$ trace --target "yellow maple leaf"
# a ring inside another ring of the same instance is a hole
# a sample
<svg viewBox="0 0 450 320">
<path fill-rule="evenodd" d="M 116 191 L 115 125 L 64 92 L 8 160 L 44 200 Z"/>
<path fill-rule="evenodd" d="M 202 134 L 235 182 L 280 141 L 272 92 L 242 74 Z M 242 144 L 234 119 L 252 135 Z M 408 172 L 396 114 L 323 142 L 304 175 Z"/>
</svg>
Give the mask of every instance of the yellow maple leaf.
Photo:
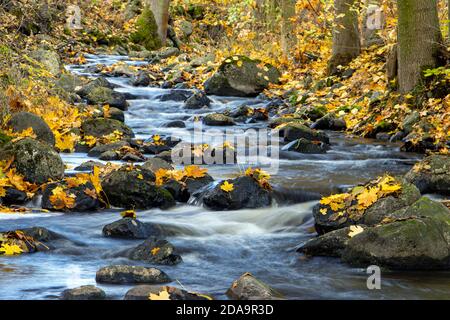
<svg viewBox="0 0 450 320">
<path fill-rule="evenodd" d="M 207 169 L 203 169 L 198 166 L 194 165 L 191 165 L 184 168 L 184 173 L 186 177 L 191 178 L 198 179 L 196 178 L 201 178 L 205 176 L 207 172 Z"/>
<path fill-rule="evenodd" d="M 352 238 L 357 235 L 363 232 L 364 230 L 361 226 L 357 226 L 353 225 L 351 227 L 350 225 L 350 230 L 348 234 L 349 237 Z"/>
<path fill-rule="evenodd" d="M 8 256 L 17 255 L 18 255 L 24 252 L 23 251 L 18 245 L 12 245 L 5 243 L 3 243 L 0 248 L 0 252 L 3 252 L 3 254 Z"/>
<path fill-rule="evenodd" d="M 171 300 L 170 297 L 170 295 L 166 288 L 163 289 L 165 290 L 160 291 L 159 294 L 156 294 L 150 293 L 149 298 L 149 300 Z"/>
<path fill-rule="evenodd" d="M 220 186 L 221 190 L 222 190 L 228 193 L 229 192 L 233 191 L 234 190 L 234 186 L 233 184 L 228 182 L 229 181 L 226 181 Z"/>
<path fill-rule="evenodd" d="M 121 216 L 124 218 L 129 218 L 136 219 L 137 217 L 136 212 L 133 210 L 127 210 L 122 212 L 121 211 Z"/>
<path fill-rule="evenodd" d="M 358 207 L 361 209 L 365 209 L 369 207 L 373 204 L 378 200 L 378 193 L 379 189 L 375 187 L 373 188 L 367 189 L 363 192 L 357 196 L 358 202 Z"/>
<path fill-rule="evenodd" d="M 157 255 L 160 251 L 161 249 L 158 247 L 154 247 L 156 248 L 151 249 L 151 253 L 153 256 Z"/>
</svg>

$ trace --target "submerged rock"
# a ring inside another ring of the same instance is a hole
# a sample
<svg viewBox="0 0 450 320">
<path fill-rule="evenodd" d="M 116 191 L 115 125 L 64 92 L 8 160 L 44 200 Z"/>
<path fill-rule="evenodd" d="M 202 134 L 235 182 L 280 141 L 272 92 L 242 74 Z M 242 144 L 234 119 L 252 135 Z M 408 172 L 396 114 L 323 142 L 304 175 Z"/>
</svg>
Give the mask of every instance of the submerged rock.
<svg viewBox="0 0 450 320">
<path fill-rule="evenodd" d="M 33 132 L 36 136 L 37 140 L 45 142 L 52 146 L 56 145 L 55 144 L 55 138 L 53 133 L 47 123 L 40 117 L 32 113 L 26 112 L 20 112 L 12 115 L 12 116 L 8 124 L 12 127 L 13 131 L 19 133 L 29 128 L 33 128 Z"/>
<path fill-rule="evenodd" d="M 162 187 L 169 191 L 175 199 L 180 202 L 188 202 L 192 195 L 200 190 L 201 190 L 213 182 L 214 180 L 210 175 L 206 174 L 204 177 L 195 179 L 191 178 L 187 178 L 183 183 L 179 182 L 181 181 L 171 180 L 165 183 Z"/>
<path fill-rule="evenodd" d="M 445 195 L 450 195 L 450 156 L 446 155 L 432 155 L 417 164 L 406 174 L 405 179 L 416 186 L 422 193 L 439 193 Z"/>
<path fill-rule="evenodd" d="M 166 240 L 162 240 L 155 238 L 148 238 L 145 242 L 134 248 L 128 250 L 124 252 L 125 256 L 132 260 L 143 261 L 154 264 L 167 265 L 176 265 L 182 261 L 182 257 L 175 253 L 175 249 L 173 245 Z"/>
<path fill-rule="evenodd" d="M 261 187 L 253 178 L 246 176 L 227 181 L 231 184 L 233 184 L 233 191 L 227 192 L 221 189 L 221 184 L 219 184 L 214 188 L 206 192 L 203 198 L 203 202 L 206 207 L 213 210 L 237 210 L 247 208 L 255 208 L 266 207 L 270 205 L 272 201 L 272 198 L 270 192 Z"/>
<path fill-rule="evenodd" d="M 294 141 L 302 138 L 307 140 L 314 141 L 319 141 L 329 145 L 330 142 L 329 137 L 323 132 L 311 129 L 304 125 L 300 123 L 288 123 L 288 124 L 279 129 L 277 129 L 281 137 L 283 137 L 286 142 Z"/>
<path fill-rule="evenodd" d="M 269 86 L 270 83 L 278 83 L 281 75 L 279 71 L 274 67 L 257 60 L 253 60 L 243 56 L 235 56 L 225 60 L 214 75 L 204 83 L 205 90 L 207 94 L 223 96 L 256 96 Z"/>
<path fill-rule="evenodd" d="M 238 280 L 234 281 L 231 287 L 227 290 L 226 294 L 230 299 L 237 300 L 276 300 L 283 299 L 283 295 L 263 282 L 257 279 L 250 273 L 244 273 Z"/>
<path fill-rule="evenodd" d="M 166 190 L 154 185 L 155 176 L 151 171 L 144 169 L 140 169 L 128 170 L 126 166 L 122 168 L 112 172 L 105 177 L 102 182 L 103 189 L 109 201 L 113 206 L 130 209 L 148 209 L 158 207 L 163 208 L 167 208 L 176 204 L 171 194 Z"/>
<path fill-rule="evenodd" d="M 143 283 L 148 284 L 158 284 L 167 283 L 172 281 L 164 272 L 158 269 L 154 268 L 149 268 L 137 266 L 117 265 L 112 266 L 104 267 L 98 270 L 96 274 L 96 280 L 98 283 L 121 284 Z"/>
<path fill-rule="evenodd" d="M 203 119 L 203 123 L 206 125 L 213 126 L 228 126 L 235 125 L 235 124 L 234 120 L 230 117 L 223 114 L 215 113 L 211 114 L 207 114 Z"/>
<path fill-rule="evenodd" d="M 56 180 L 62 179 L 64 175 L 64 164 L 59 154 L 47 144 L 30 138 L 26 138 L 19 141 L 6 143 L 0 150 L 0 159 L 14 159 L 13 163 L 19 173 L 23 175 L 27 181 L 34 183 L 41 184 L 48 182 L 49 179 Z"/>
<path fill-rule="evenodd" d="M 82 286 L 77 288 L 65 290 L 62 294 L 61 300 L 102 300 L 106 299 L 106 295 L 104 291 L 97 287 L 90 285 L 87 286 Z"/>
<path fill-rule="evenodd" d="M 161 237 L 163 234 L 162 229 L 155 225 L 150 223 L 144 223 L 136 219 L 130 218 L 127 217 L 104 226 L 103 231 L 102 230 L 104 236 L 113 238 L 136 239 L 146 239 L 151 236 L 156 237 Z"/>
<path fill-rule="evenodd" d="M 185 101 L 184 108 L 189 109 L 200 109 L 204 107 L 209 107 L 212 101 L 207 97 L 205 93 L 201 92 L 197 92 L 194 94 Z"/>
<path fill-rule="evenodd" d="M 148 301 L 151 294 L 159 296 L 163 292 L 168 292 L 169 297 L 167 298 L 170 300 L 211 300 L 211 298 L 200 294 L 188 292 L 184 290 L 175 287 L 147 285 L 143 285 L 132 288 L 125 294 L 124 300 L 144 300 Z"/>
<path fill-rule="evenodd" d="M 320 141 L 314 142 L 311 141 L 303 138 L 296 140 L 287 150 L 289 151 L 293 151 L 301 153 L 310 154 L 323 154 L 327 152 L 330 148 L 331 147 L 327 144 Z"/>
<path fill-rule="evenodd" d="M 171 90 L 169 93 L 163 94 L 156 97 L 156 99 L 158 99 L 161 101 L 168 101 L 183 102 L 193 95 L 194 94 L 190 91 L 186 90 Z"/>
</svg>

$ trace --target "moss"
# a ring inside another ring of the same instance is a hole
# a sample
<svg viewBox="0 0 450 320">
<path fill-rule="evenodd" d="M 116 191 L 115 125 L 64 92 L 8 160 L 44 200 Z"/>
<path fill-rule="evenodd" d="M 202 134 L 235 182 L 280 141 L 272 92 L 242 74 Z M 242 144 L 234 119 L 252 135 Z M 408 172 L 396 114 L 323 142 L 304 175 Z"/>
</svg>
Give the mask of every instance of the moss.
<svg viewBox="0 0 450 320">
<path fill-rule="evenodd" d="M 7 143 L 12 140 L 12 138 L 4 133 L 0 131 L 0 146 L 5 145 L 3 144 Z"/>
<path fill-rule="evenodd" d="M 161 48 L 162 44 L 157 32 L 158 28 L 154 16 L 152 12 L 149 8 L 145 8 L 142 13 L 139 17 L 136 23 L 137 31 L 131 35 L 131 39 L 134 43 L 143 45 L 147 50 L 155 50 Z"/>
</svg>

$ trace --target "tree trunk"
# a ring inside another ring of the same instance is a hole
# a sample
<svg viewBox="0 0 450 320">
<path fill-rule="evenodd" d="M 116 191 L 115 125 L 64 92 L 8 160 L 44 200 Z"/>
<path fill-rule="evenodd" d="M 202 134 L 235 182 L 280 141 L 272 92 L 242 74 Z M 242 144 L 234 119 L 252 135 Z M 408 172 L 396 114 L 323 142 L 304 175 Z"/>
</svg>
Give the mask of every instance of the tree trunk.
<svg viewBox="0 0 450 320">
<path fill-rule="evenodd" d="M 356 11 L 352 9 L 357 1 L 355 0 L 334 0 L 335 14 L 335 25 L 333 29 L 333 37 L 332 56 L 328 64 L 328 73 L 332 75 L 339 72 L 339 66 L 345 66 L 360 54 L 360 36 L 358 22 L 358 15 Z"/>
<path fill-rule="evenodd" d="M 402 92 L 408 92 L 414 89 L 420 82 L 422 78 L 422 71 L 426 68 L 433 68 L 437 66 L 442 43 L 442 35 L 440 30 L 437 6 L 437 0 L 398 0 L 398 58 L 399 68 L 398 72 L 399 90 Z"/>
<path fill-rule="evenodd" d="M 149 4 L 150 8 L 153 13 L 156 23 L 158 27 L 158 34 L 161 40 L 162 45 L 164 45 L 166 41 L 167 37 L 168 24 L 169 20 L 169 8 L 170 0 L 149 0 Z"/>
<path fill-rule="evenodd" d="M 282 19 L 281 38 L 281 44 L 282 50 L 285 56 L 289 57 L 290 48 L 291 50 L 295 46 L 295 42 L 296 36 L 294 31 L 295 27 L 294 23 L 291 19 L 295 17 L 296 9 L 295 11 L 296 0 L 281 0 Z"/>
</svg>

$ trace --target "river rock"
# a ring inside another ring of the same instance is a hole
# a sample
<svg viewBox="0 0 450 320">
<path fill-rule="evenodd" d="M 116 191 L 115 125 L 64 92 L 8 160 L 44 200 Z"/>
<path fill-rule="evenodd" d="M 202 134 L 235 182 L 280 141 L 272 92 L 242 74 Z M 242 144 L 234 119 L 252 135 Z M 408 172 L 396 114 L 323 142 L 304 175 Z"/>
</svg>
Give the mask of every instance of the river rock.
<svg viewBox="0 0 450 320">
<path fill-rule="evenodd" d="M 106 88 L 113 89 L 117 86 L 108 81 L 105 77 L 99 77 L 94 80 L 91 81 L 84 85 L 75 87 L 75 90 L 77 94 L 84 98 L 86 98 L 92 90 L 99 88 Z"/>
<path fill-rule="evenodd" d="M 75 171 L 87 171 L 92 172 L 95 167 L 101 168 L 105 166 L 103 163 L 95 161 L 90 160 L 85 162 L 84 162 L 80 165 L 74 168 Z"/>
<path fill-rule="evenodd" d="M 0 204 L 7 205 L 5 206 L 18 205 L 22 205 L 26 203 L 29 199 L 27 193 L 16 189 L 12 187 L 4 187 L 5 192 L 4 196 L 0 197 Z"/>
<path fill-rule="evenodd" d="M 117 108 L 111 107 L 110 108 L 108 112 L 108 118 L 119 121 L 123 123 L 125 122 L 125 115 L 124 111 L 121 110 Z"/>
<path fill-rule="evenodd" d="M 12 128 L 14 132 L 18 132 L 19 133 L 31 127 L 38 140 L 45 142 L 52 146 L 56 145 L 55 144 L 55 138 L 53 133 L 47 123 L 40 117 L 32 113 L 26 112 L 20 112 L 12 115 L 9 124 Z"/>
<path fill-rule="evenodd" d="M 217 113 L 212 113 L 214 114 L 210 114 L 206 115 L 203 119 L 203 123 L 206 125 L 213 126 L 228 126 L 235 125 L 235 124 L 234 120 L 230 117 L 223 114 Z"/>
<path fill-rule="evenodd" d="M 272 198 L 270 192 L 264 189 L 251 177 L 244 176 L 228 181 L 228 182 L 234 185 L 234 190 L 230 192 L 226 192 L 221 189 L 221 184 L 219 184 L 214 188 L 205 192 L 203 199 L 203 202 L 206 207 L 213 210 L 237 210 L 245 208 L 255 208 L 266 207 L 270 205 L 272 201 Z"/>
<path fill-rule="evenodd" d="M 113 161 L 120 160 L 120 156 L 118 152 L 111 150 L 110 151 L 106 151 L 99 156 L 99 160 L 106 161 Z"/>
<path fill-rule="evenodd" d="M 78 187 L 67 188 L 67 184 L 58 182 L 56 183 L 48 184 L 45 188 L 43 192 L 42 201 L 42 208 L 48 210 L 52 211 L 56 211 L 83 212 L 96 211 L 104 207 L 102 203 L 97 197 L 94 185 L 90 182 L 77 186 Z M 67 208 L 61 209 L 55 208 L 55 206 L 50 199 L 53 194 L 52 191 L 58 187 L 63 187 L 66 194 L 67 195 L 73 196 L 74 204 L 72 208 Z M 88 194 L 89 192 L 93 192 L 95 195 L 94 197 Z"/>
<path fill-rule="evenodd" d="M 181 120 L 175 120 L 167 122 L 166 123 L 162 125 L 162 127 L 167 128 L 185 128 L 186 126 L 185 122 Z"/>
<path fill-rule="evenodd" d="M 450 156 L 446 155 L 433 155 L 424 159 L 424 160 L 417 164 L 406 174 L 405 179 L 416 186 L 422 193 L 439 193 L 445 195 L 450 195 Z"/>
<path fill-rule="evenodd" d="M 147 285 L 142 285 L 133 288 L 128 291 L 125 296 L 123 300 L 144 300 L 148 301 L 151 294 L 160 295 L 161 292 L 166 291 L 169 293 L 169 300 L 210 300 L 204 295 L 188 292 L 184 290 L 174 287 L 163 286 Z"/>
<path fill-rule="evenodd" d="M 98 87 L 93 89 L 87 94 L 86 98 L 89 104 L 96 105 L 108 105 L 117 108 L 121 110 L 126 110 L 128 107 L 128 103 L 124 94 L 117 92 L 112 89 L 105 87 Z"/>
<path fill-rule="evenodd" d="M 296 252 L 304 253 L 305 255 L 314 256 L 341 257 L 343 250 L 345 249 L 350 238 L 348 235 L 350 231 L 350 227 L 346 227 L 341 229 L 335 230 L 325 234 L 309 240 L 300 247 Z"/>
<path fill-rule="evenodd" d="M 114 133 L 116 131 L 122 133 L 122 140 L 128 140 L 134 137 L 134 134 L 131 128 L 130 128 L 121 122 L 116 120 L 111 119 L 99 118 L 87 120 L 82 123 L 81 128 L 85 136 L 92 136 L 98 138 Z"/>
<path fill-rule="evenodd" d="M 141 87 L 145 87 L 149 86 L 152 80 L 147 72 L 141 70 L 134 76 L 132 78 L 130 82 L 133 86 Z"/>
<path fill-rule="evenodd" d="M 104 291 L 97 287 L 90 285 L 87 286 L 82 286 L 77 288 L 65 290 L 62 294 L 62 300 L 102 300 L 106 299 L 106 295 Z"/>
<path fill-rule="evenodd" d="M 214 180 L 210 175 L 206 174 L 204 177 L 195 179 L 191 178 L 186 179 L 183 183 L 175 180 L 171 180 L 165 183 L 162 187 L 170 192 L 175 199 L 180 202 L 187 202 L 193 194 L 204 188 L 213 182 Z"/>
<path fill-rule="evenodd" d="M 313 216 L 315 220 L 315 226 L 316 230 L 319 234 L 323 234 L 335 230 L 357 224 L 363 224 L 368 226 L 372 226 L 381 223 L 388 214 L 396 211 L 411 205 L 421 197 L 419 190 L 413 185 L 406 182 L 401 182 L 402 187 L 401 192 L 398 196 L 392 196 L 392 195 L 378 199 L 376 202 L 366 209 L 363 215 L 359 217 L 351 218 L 351 214 L 344 210 L 343 214 L 338 218 L 336 220 L 337 213 L 329 207 L 318 203 L 313 209 Z M 322 215 L 321 211 L 323 208 L 327 209 L 327 213 Z"/>
<path fill-rule="evenodd" d="M 154 268 L 149 268 L 138 266 L 116 265 L 104 267 L 98 270 L 96 274 L 96 280 L 98 283 L 121 284 L 143 283 L 148 284 L 157 284 L 168 283 L 172 281 L 164 272 L 158 269 Z"/>
<path fill-rule="evenodd" d="M 209 107 L 212 101 L 208 98 L 204 92 L 197 92 L 194 94 L 185 101 L 184 108 L 187 109 L 200 109 L 204 107 Z"/>
<path fill-rule="evenodd" d="M 279 129 L 276 129 L 281 137 L 283 137 L 286 142 L 291 142 L 303 138 L 307 140 L 314 141 L 320 141 L 326 144 L 330 143 L 329 137 L 323 132 L 311 129 L 304 125 L 299 123 L 288 123 L 288 124 Z"/>
<path fill-rule="evenodd" d="M 143 169 L 149 170 L 155 173 L 160 169 L 169 170 L 173 170 L 173 166 L 171 164 L 164 160 L 159 158 L 150 158 L 152 159 L 148 159 L 142 166 Z"/>
<path fill-rule="evenodd" d="M 31 57 L 37 61 L 42 67 L 50 73 L 55 76 L 59 76 L 61 73 L 61 62 L 58 53 L 54 51 L 41 48 L 36 50 L 31 53 Z"/>
<path fill-rule="evenodd" d="M 293 151 L 301 153 L 310 154 L 323 154 L 327 152 L 330 148 L 331 147 L 327 144 L 320 141 L 315 142 L 302 138 L 297 140 L 286 150 L 291 151 Z"/>
<path fill-rule="evenodd" d="M 234 281 L 231 287 L 227 290 L 226 294 L 230 299 L 235 300 L 276 300 L 283 299 L 283 295 L 263 282 L 257 279 L 250 273 L 244 273 L 238 280 Z"/>
<path fill-rule="evenodd" d="M 328 113 L 328 114 L 321 118 L 316 121 L 316 122 L 312 124 L 311 128 L 313 129 L 326 130 L 341 131 L 346 130 L 346 122 L 342 118 L 338 118 L 334 113 Z"/>
<path fill-rule="evenodd" d="M 82 78 L 74 74 L 70 73 L 67 74 L 62 74 L 59 78 L 55 80 L 55 84 L 60 88 L 64 90 L 69 93 L 77 92 L 77 88 L 81 87 L 85 84 Z"/>
<path fill-rule="evenodd" d="M 148 239 L 143 243 L 136 247 L 128 250 L 124 252 L 125 256 L 132 260 L 140 261 L 144 261 L 148 263 L 164 265 L 175 265 L 183 261 L 180 255 L 174 253 L 175 249 L 173 245 L 167 241 L 158 239 L 153 237 Z"/>
<path fill-rule="evenodd" d="M 169 93 L 163 94 L 156 97 L 156 99 L 158 99 L 163 102 L 167 101 L 184 102 L 190 97 L 194 94 L 191 91 L 187 90 L 171 90 Z"/>
<path fill-rule="evenodd" d="M 138 169 L 128 170 L 126 166 L 122 168 L 112 172 L 105 177 L 102 182 L 102 186 L 105 193 L 110 202 L 113 206 L 130 209 L 148 209 L 158 207 L 163 208 L 167 208 L 176 204 L 171 194 L 166 190 L 154 185 L 155 176 L 151 171 L 144 169 Z"/>
<path fill-rule="evenodd" d="M 60 180 L 64 175 L 64 164 L 59 154 L 47 144 L 30 138 L 26 138 L 19 141 L 6 143 L 0 150 L 0 159 L 8 159 L 15 158 L 13 163 L 19 173 L 23 175 L 27 181 L 34 183 L 41 184 L 48 182 L 49 179 L 56 180 Z"/>
<path fill-rule="evenodd" d="M 265 64 L 258 60 L 253 60 L 243 56 L 234 56 L 225 60 L 214 75 L 204 83 L 206 93 L 211 95 L 226 96 L 256 96 L 269 86 L 270 83 L 279 83 L 280 73 L 275 67 L 268 64 Z"/>
<path fill-rule="evenodd" d="M 162 229 L 156 225 L 149 223 L 144 223 L 136 219 L 126 217 L 122 219 L 107 225 L 103 227 L 103 235 L 106 237 L 116 238 L 133 239 L 146 239 L 151 236 L 156 237 L 161 237 L 163 233 Z"/>
<path fill-rule="evenodd" d="M 121 148 L 130 146 L 129 142 L 123 141 L 119 141 L 117 142 L 106 144 L 101 144 L 97 145 L 88 152 L 88 156 L 91 157 L 98 157 L 102 154 L 108 151 L 117 151 Z"/>
</svg>

